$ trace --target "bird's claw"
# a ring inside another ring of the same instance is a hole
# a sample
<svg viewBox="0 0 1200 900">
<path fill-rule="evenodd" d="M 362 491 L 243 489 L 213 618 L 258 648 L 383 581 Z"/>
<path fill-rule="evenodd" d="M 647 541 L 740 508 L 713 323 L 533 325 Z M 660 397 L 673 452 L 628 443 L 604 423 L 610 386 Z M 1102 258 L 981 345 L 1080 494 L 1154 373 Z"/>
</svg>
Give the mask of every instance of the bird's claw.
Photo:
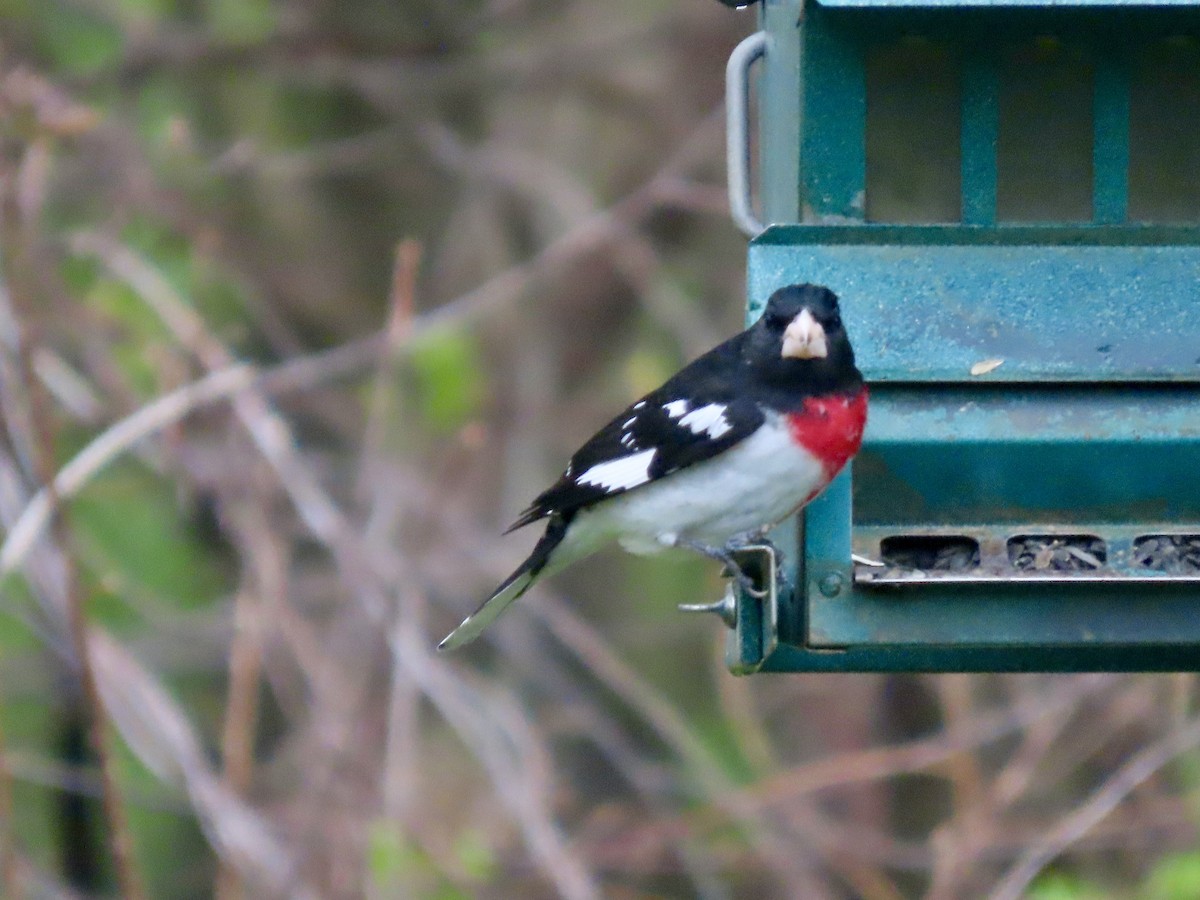
<svg viewBox="0 0 1200 900">
<path fill-rule="evenodd" d="M 748 595 L 757 599 L 763 599 L 767 597 L 769 592 L 758 588 L 753 578 L 744 572 L 735 561 L 731 560 L 726 563 L 721 575 L 735 581 L 741 590 Z"/>
<path fill-rule="evenodd" d="M 700 542 L 684 539 L 676 539 L 676 546 L 687 548 L 720 562 L 724 565 L 723 576 L 732 578 L 745 593 L 757 599 L 764 599 L 769 592 L 761 590 L 756 586 L 754 579 L 743 570 L 733 555 L 740 547 L 728 546 L 721 548 L 714 547 Z"/>
<path fill-rule="evenodd" d="M 769 529 L 763 528 L 744 535 L 740 535 L 728 542 L 721 552 L 729 558 L 724 574 L 734 579 L 745 593 L 757 599 L 765 599 L 769 594 L 769 590 L 758 588 L 753 578 L 746 573 L 737 562 L 735 554 L 741 551 L 768 549 L 770 557 L 776 560 L 777 567 L 781 567 L 782 555 L 771 540 L 766 537 Z"/>
</svg>

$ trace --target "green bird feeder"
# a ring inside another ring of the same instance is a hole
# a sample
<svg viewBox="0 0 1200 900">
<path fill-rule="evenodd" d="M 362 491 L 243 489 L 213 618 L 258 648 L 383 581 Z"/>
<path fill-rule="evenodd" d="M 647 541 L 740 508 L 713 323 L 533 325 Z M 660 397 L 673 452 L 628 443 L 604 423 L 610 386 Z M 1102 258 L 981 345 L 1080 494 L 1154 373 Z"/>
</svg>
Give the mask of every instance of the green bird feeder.
<svg viewBox="0 0 1200 900">
<path fill-rule="evenodd" d="M 765 598 L 734 591 L 717 607 L 732 627 L 727 660 L 733 672 L 1200 670 L 1200 4 L 1185 2 L 862 0 L 767 0 L 759 5 L 761 31 L 739 45 L 728 65 L 730 188 L 734 219 L 748 234 L 748 317 L 753 320 L 775 288 L 802 281 L 827 285 L 837 293 L 872 399 L 863 452 L 823 495 L 774 538 L 783 563 L 776 574 L 772 547 L 745 551 L 746 567 L 762 575 Z"/>
</svg>

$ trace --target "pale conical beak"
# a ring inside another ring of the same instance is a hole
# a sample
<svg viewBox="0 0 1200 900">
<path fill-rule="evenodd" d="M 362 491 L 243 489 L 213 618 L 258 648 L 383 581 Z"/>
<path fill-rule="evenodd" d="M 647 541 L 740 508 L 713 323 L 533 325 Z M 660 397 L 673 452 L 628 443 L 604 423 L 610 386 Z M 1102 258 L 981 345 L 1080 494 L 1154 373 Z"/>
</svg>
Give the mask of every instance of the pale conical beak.
<svg viewBox="0 0 1200 900">
<path fill-rule="evenodd" d="M 828 353 L 826 335 L 822 326 L 816 320 L 808 309 L 804 309 L 793 319 L 784 332 L 781 355 L 784 358 L 806 359 L 825 358 Z"/>
</svg>

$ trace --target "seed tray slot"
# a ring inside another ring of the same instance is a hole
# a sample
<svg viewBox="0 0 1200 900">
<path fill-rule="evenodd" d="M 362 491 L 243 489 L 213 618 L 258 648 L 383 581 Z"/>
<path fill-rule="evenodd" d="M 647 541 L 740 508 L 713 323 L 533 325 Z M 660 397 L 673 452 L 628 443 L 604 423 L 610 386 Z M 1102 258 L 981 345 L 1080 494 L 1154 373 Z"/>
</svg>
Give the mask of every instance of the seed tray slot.
<svg viewBox="0 0 1200 900">
<path fill-rule="evenodd" d="M 874 586 L 1048 584 L 1162 584 L 1167 583 L 1200 584 L 1200 533 L 1138 533 L 1114 536 L 1109 540 L 1094 532 L 1041 531 L 1031 530 L 1005 534 L 983 529 L 968 529 L 968 533 L 883 534 L 878 541 L 878 555 L 860 546 L 867 561 L 854 563 L 854 582 L 862 587 Z"/>
</svg>

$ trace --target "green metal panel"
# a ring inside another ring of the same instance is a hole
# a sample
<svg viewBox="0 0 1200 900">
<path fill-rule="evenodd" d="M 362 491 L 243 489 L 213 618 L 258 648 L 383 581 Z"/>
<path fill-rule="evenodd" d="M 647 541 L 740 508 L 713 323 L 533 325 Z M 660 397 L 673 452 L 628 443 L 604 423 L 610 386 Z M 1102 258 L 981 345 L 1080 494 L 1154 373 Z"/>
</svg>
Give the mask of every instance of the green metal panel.
<svg viewBox="0 0 1200 900">
<path fill-rule="evenodd" d="M 865 137 L 866 121 L 866 95 L 861 43 L 841 29 L 822 27 L 823 10 L 809 5 L 806 15 L 802 71 L 804 105 L 802 115 L 805 125 L 801 139 L 802 199 L 804 219 L 811 221 L 859 221 L 863 220 L 866 179 Z"/>
<path fill-rule="evenodd" d="M 1191 386 L 1159 385 L 1100 386 L 1070 385 L 1013 390 L 1006 385 L 925 387 L 875 386 L 865 449 L 858 468 L 863 476 L 855 497 L 855 521 L 867 525 L 903 521 L 953 525 L 989 522 L 1005 526 L 1040 520 L 1053 523 L 1132 522 L 1186 524 L 1200 522 L 1200 394 Z M 867 481 L 887 488 L 872 490 Z"/>
<path fill-rule="evenodd" d="M 977 47 L 964 60 L 962 81 L 963 101 L 961 146 L 962 166 L 962 220 L 967 225 L 993 225 L 996 219 L 997 181 L 997 163 L 996 158 L 999 112 L 998 107 L 999 77 L 995 62 L 983 47 Z"/>
<path fill-rule="evenodd" d="M 1200 232 L 1189 228 L 1074 229 L 1012 226 L 1003 228 L 866 226 L 860 227 L 794 226 L 769 229 L 750 249 L 749 292 L 753 314 L 773 289 L 799 279 L 828 284 L 842 297 L 845 317 L 869 382 L 977 382 L 971 367 L 984 360 L 1000 359 L 1004 362 L 986 375 L 987 381 L 1200 380 Z"/>
<path fill-rule="evenodd" d="M 1120 224 L 1126 221 L 1128 202 L 1129 129 L 1130 112 L 1128 68 L 1118 47 L 1113 46 L 1099 54 L 1095 77 L 1093 172 L 1094 176 L 1093 193 L 1094 221 L 1100 224 Z"/>
<path fill-rule="evenodd" d="M 755 670 L 762 672 L 885 672 L 908 671 L 933 672 L 1074 672 L 1085 671 L 1152 672 L 1200 671 L 1200 647 L 1151 645 L 1122 647 L 1068 645 L 1024 647 L 1019 652 L 1007 647 L 978 647 L 959 645 L 936 645 L 912 647 L 858 647 L 835 651 L 821 651 L 782 644 L 777 651 Z M 737 661 L 730 660 L 732 669 Z"/>
<path fill-rule="evenodd" d="M 840 8 L 873 9 L 888 8 L 926 8 L 949 9 L 976 8 L 1007 8 L 1029 9 L 1034 8 L 1101 9 L 1190 8 L 1198 6 L 1197 0 L 816 0 L 822 6 Z"/>
<path fill-rule="evenodd" d="M 1016 650 L 1045 644 L 1123 647 L 1138 644 L 1200 646 L 1200 624 L 1196 609 L 1200 594 L 1195 583 L 1127 586 L 1117 583 L 1088 582 L 1030 586 L 1016 581 L 985 586 L 937 585 L 891 590 L 858 590 L 832 598 L 810 593 L 808 631 L 787 643 L 802 643 L 810 648 L 831 649 L 853 646 L 997 646 Z"/>
</svg>

